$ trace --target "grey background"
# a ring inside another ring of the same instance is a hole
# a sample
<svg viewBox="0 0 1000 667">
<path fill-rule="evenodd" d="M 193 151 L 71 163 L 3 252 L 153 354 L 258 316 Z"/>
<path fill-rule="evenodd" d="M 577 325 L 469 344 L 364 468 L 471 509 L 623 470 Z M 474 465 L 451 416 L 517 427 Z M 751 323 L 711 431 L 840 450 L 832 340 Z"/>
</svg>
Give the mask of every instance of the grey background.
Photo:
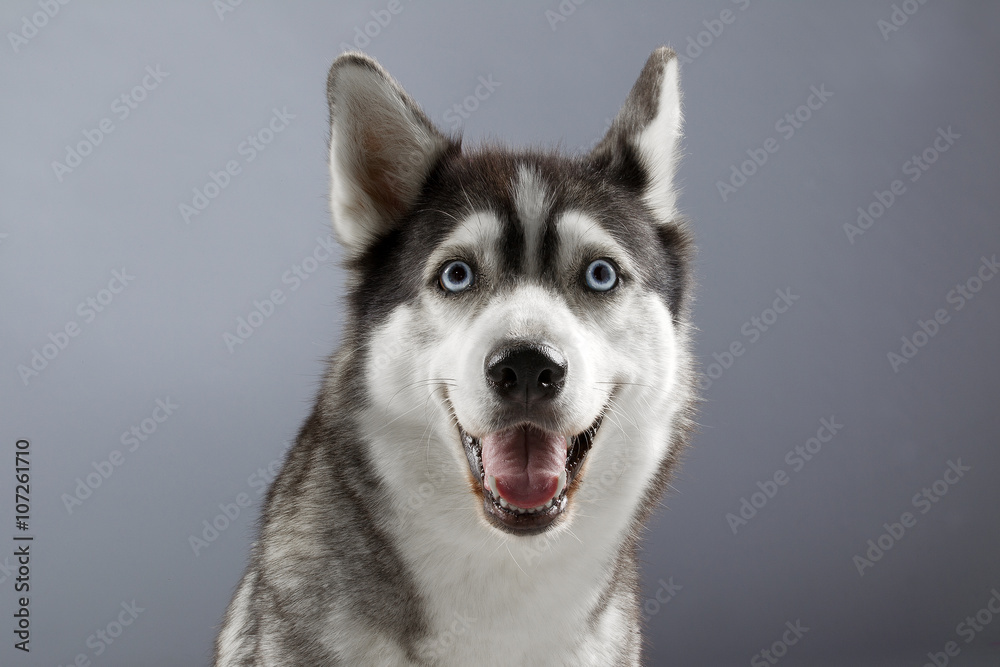
<svg viewBox="0 0 1000 667">
<path fill-rule="evenodd" d="M 682 67 L 686 122 L 680 203 L 698 238 L 697 352 L 704 369 L 736 340 L 746 349 L 705 391 L 698 432 L 668 497 L 649 529 L 642 557 L 650 665 L 746 665 L 797 621 L 810 630 L 780 661 L 788 665 L 921 665 L 952 640 L 962 651 L 949 665 L 1000 664 L 1000 618 L 966 643 L 955 626 L 984 607 L 1000 581 L 998 354 L 1000 279 L 989 282 L 959 311 L 946 295 L 999 251 L 998 206 L 1000 4 L 927 2 L 885 37 L 877 24 L 893 15 L 891 2 L 779 3 L 768 0 L 658 3 L 562 2 L 566 20 L 549 24 L 560 3 L 403 2 L 367 46 L 445 130 L 445 112 L 475 92 L 480 75 L 501 83 L 463 122 L 467 142 L 487 138 L 584 150 L 601 136 L 653 47 L 668 43 L 683 53 L 699 35 L 706 45 Z M 0 47 L 3 149 L 0 160 L 0 565 L 0 663 L 69 665 L 79 653 L 100 665 L 207 665 L 213 635 L 244 564 L 260 497 L 257 473 L 276 460 L 309 410 L 324 359 L 340 338 L 343 275 L 334 257 L 294 291 L 281 279 L 327 236 L 324 79 L 331 60 L 388 2 L 278 4 L 248 0 L 221 16 L 209 1 L 182 3 L 68 3 L 15 52 L 8 35 Z M 31 653 L 13 650 L 14 448 L 19 437 L 31 442 Z M 231 159 L 240 162 L 241 173 L 187 225 L 177 209 Z M 288 299 L 232 354 L 222 336 L 278 287 Z M 951 319 L 896 373 L 886 357 L 941 307 Z M 917 523 L 861 577 L 853 560 L 908 510 Z M 735 535 L 725 518 L 780 469 L 790 479 Z M 771 136 L 780 149 L 724 202 L 716 185 Z M 898 178 L 907 191 L 852 244 L 843 228 Z M 107 117 L 115 129 L 61 182 L 51 165 Z M 24 383 L 17 370 L 72 320 L 81 330 L 38 375 Z M 276 107 L 296 116 L 253 162 L 246 163 L 237 146 L 268 123 Z M 254 503 L 196 555 L 189 541 L 243 492 Z M 740 329 L 786 288 L 800 298 L 754 343 Z M 903 164 L 950 127 L 959 137 L 915 183 L 903 172 Z M 123 268 L 135 279 L 89 324 L 76 309 Z M 911 500 L 957 460 L 971 469 L 924 515 Z M 800 472 L 784 460 L 831 417 L 844 426 Z M 63 499 L 117 449 L 125 461 L 70 514 Z M 169 74 L 123 121 L 111 109 L 112 101 L 141 83 L 147 65 Z M 99 657 L 87 640 L 134 600 L 143 611 Z M 132 453 L 119 440 L 167 398 L 179 407 Z M 833 94 L 788 140 L 774 123 L 806 102 L 813 85 Z M 0 29 L 17 34 L 40 8 L 36 2 L 16 0 L 0 7 Z M 705 26 L 727 8 L 734 19 L 715 37 Z M 683 587 L 667 603 L 662 581 Z"/>
</svg>

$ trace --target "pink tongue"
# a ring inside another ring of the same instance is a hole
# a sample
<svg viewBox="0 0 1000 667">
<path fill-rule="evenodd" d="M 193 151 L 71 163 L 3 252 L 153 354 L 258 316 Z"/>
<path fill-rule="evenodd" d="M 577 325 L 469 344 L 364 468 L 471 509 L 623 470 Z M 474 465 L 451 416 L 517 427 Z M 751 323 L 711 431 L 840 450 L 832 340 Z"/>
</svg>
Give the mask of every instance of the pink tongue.
<svg viewBox="0 0 1000 667">
<path fill-rule="evenodd" d="M 542 505 L 551 500 L 557 489 L 559 476 L 565 468 L 567 457 L 565 436 L 550 433 L 529 427 L 519 427 L 505 431 L 490 434 L 482 437 L 482 461 L 487 483 L 491 475 L 496 478 L 498 491 L 503 499 L 518 507 L 526 509 Z"/>
</svg>

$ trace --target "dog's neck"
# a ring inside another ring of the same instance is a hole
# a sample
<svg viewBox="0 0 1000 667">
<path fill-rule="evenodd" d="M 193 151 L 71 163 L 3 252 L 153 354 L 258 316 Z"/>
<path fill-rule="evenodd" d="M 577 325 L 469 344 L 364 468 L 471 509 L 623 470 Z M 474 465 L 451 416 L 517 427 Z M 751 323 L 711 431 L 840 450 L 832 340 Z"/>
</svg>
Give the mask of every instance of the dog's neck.
<svg viewBox="0 0 1000 667">
<path fill-rule="evenodd" d="M 635 566 L 631 536 L 632 523 L 622 517 L 634 515 L 641 498 L 611 494 L 571 498 L 572 509 L 561 524 L 535 536 L 507 534 L 488 523 L 473 485 L 462 477 L 464 464 L 457 453 L 453 463 L 426 461 L 427 452 L 446 449 L 427 445 L 427 434 L 422 447 L 400 449 L 400 442 L 405 442 L 407 425 L 397 422 L 376 436 L 373 447 L 392 509 L 384 524 L 416 584 L 430 633 L 419 643 L 418 652 L 445 658 L 443 664 L 474 664 L 484 651 L 509 654 L 514 644 L 527 661 L 550 655 L 550 664 L 564 664 L 567 657 L 577 655 L 588 636 L 602 646 L 619 645 L 635 632 Z M 627 484 L 632 472 L 625 463 L 618 477 L 608 484 Z M 510 656 L 510 664 L 525 664 L 515 654 Z"/>
</svg>

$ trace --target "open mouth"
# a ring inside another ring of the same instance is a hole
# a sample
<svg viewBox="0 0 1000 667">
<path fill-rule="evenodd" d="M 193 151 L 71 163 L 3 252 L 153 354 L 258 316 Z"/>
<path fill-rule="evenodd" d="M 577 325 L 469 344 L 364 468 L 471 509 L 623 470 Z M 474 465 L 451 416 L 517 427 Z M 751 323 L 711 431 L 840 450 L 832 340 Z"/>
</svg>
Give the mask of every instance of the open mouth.
<svg viewBox="0 0 1000 667">
<path fill-rule="evenodd" d="M 588 429 L 574 436 L 568 436 L 544 430 L 532 424 L 523 424 L 477 438 L 470 435 L 459 425 L 459 431 L 473 476 L 478 479 L 482 490 L 486 515 L 497 527 L 514 534 L 530 534 L 545 531 L 567 508 L 567 497 L 590 449 L 603 418 L 603 412 Z"/>
</svg>

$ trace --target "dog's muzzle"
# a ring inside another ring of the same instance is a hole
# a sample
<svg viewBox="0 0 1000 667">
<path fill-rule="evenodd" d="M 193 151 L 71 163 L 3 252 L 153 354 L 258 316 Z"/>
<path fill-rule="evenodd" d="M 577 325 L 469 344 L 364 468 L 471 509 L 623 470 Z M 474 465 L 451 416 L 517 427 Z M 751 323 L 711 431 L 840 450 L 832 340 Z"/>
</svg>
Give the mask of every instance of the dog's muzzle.
<svg viewBox="0 0 1000 667">
<path fill-rule="evenodd" d="M 502 530 L 517 534 L 533 534 L 547 529 L 567 508 L 568 496 L 601 424 L 603 410 L 589 427 L 580 433 L 559 433 L 546 426 L 558 422 L 555 400 L 565 387 L 569 362 L 560 350 L 546 343 L 516 342 L 499 346 L 487 355 L 484 364 L 485 380 L 500 404 L 499 421 L 505 427 L 475 437 L 459 426 L 459 432 L 473 476 L 478 479 L 487 518 Z"/>
</svg>

